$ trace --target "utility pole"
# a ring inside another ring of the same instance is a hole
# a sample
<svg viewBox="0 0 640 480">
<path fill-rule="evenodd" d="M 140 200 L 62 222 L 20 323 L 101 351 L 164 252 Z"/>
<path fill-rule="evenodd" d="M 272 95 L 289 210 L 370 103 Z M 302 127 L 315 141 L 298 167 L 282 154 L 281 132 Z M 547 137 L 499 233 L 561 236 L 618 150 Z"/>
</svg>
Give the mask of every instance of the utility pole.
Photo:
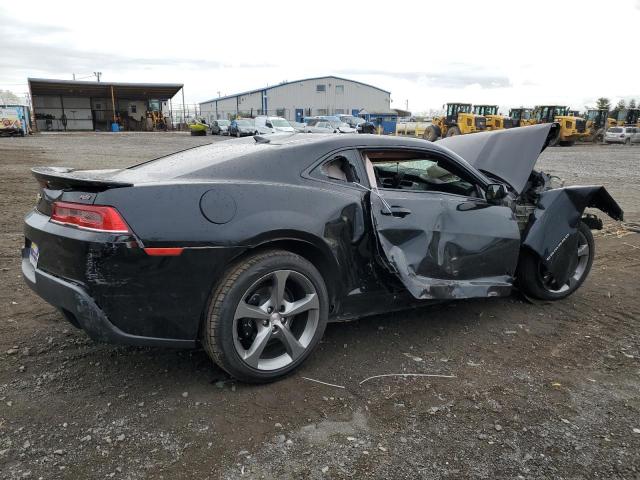
<svg viewBox="0 0 640 480">
<path fill-rule="evenodd" d="M 74 72 L 72 75 L 73 75 L 73 80 L 75 81 L 76 80 L 76 76 Z"/>
<path fill-rule="evenodd" d="M 102 72 L 93 72 L 94 74 L 97 78 L 97 82 L 100 82 L 100 78 L 102 74 Z"/>
<path fill-rule="evenodd" d="M 219 99 L 221 95 L 221 91 L 218 90 L 217 92 L 218 96 Z"/>
</svg>

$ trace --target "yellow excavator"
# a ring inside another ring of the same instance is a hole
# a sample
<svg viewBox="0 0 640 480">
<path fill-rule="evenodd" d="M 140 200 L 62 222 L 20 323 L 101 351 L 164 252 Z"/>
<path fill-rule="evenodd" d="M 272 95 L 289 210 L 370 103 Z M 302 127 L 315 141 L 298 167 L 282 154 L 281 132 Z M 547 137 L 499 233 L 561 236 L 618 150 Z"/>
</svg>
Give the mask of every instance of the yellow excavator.
<svg viewBox="0 0 640 480">
<path fill-rule="evenodd" d="M 511 118 L 513 123 L 513 127 L 520 127 L 532 125 L 537 124 L 533 116 L 533 108 L 527 108 L 521 107 L 519 108 L 510 109 L 509 113 L 509 117 Z"/>
<path fill-rule="evenodd" d="M 473 110 L 474 114 L 482 116 L 486 118 L 486 130 L 488 131 L 499 130 L 512 127 L 513 123 L 511 118 L 498 114 L 498 105 L 474 105 Z"/>
<path fill-rule="evenodd" d="M 432 124 L 427 127 L 423 134 L 423 138 L 430 141 L 436 141 L 438 138 L 464 134 L 474 133 L 486 130 L 486 119 L 482 116 L 472 113 L 472 105 L 464 103 L 449 103 L 445 105 L 446 115 L 432 118 Z"/>
<path fill-rule="evenodd" d="M 597 142 L 601 142 L 604 136 L 604 132 L 609 128 L 617 125 L 615 118 L 609 117 L 609 111 L 606 109 L 588 109 L 585 116 L 586 122 L 586 131 L 582 139 L 583 141 Z"/>
<path fill-rule="evenodd" d="M 536 124 L 547 123 L 558 123 L 560 127 L 557 136 L 549 142 L 549 146 L 571 146 L 586 133 L 586 119 L 569 114 L 569 108 L 565 106 L 551 105 L 545 106 L 538 106 L 534 109 L 533 116 Z"/>
</svg>

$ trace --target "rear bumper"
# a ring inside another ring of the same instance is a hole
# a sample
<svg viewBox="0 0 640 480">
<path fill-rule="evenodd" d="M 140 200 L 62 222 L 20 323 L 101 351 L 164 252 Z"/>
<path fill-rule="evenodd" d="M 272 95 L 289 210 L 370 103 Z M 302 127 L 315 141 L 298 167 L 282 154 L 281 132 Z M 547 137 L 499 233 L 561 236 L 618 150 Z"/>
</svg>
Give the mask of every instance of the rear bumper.
<svg viewBox="0 0 640 480">
<path fill-rule="evenodd" d="M 180 348 L 192 348 L 196 346 L 195 340 L 161 338 L 132 335 L 124 332 L 111 322 L 89 294 L 80 286 L 45 272 L 34 267 L 29 260 L 29 249 L 23 247 L 22 254 L 22 271 L 25 282 L 32 290 L 51 305 L 62 311 L 66 318 L 84 330 L 95 341 L 118 344 L 123 344 L 139 346 L 156 346 Z"/>
</svg>

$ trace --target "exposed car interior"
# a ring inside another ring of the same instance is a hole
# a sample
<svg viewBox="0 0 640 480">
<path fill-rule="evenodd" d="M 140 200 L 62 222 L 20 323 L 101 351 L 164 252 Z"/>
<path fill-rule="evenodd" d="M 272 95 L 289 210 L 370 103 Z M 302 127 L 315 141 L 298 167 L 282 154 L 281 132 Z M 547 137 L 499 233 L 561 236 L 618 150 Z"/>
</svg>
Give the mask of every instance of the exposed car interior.
<svg viewBox="0 0 640 480">
<path fill-rule="evenodd" d="M 474 184 L 461 178 L 453 172 L 444 159 L 432 155 L 426 152 L 403 150 L 384 150 L 380 151 L 369 151 L 363 152 L 366 168 L 370 184 L 375 185 L 380 189 L 390 189 L 416 191 L 440 192 L 472 197 L 481 197 L 477 188 Z"/>
<path fill-rule="evenodd" d="M 337 156 L 322 165 L 320 169 L 321 173 L 330 179 L 350 183 L 359 181 L 352 165 L 344 156 Z"/>
</svg>

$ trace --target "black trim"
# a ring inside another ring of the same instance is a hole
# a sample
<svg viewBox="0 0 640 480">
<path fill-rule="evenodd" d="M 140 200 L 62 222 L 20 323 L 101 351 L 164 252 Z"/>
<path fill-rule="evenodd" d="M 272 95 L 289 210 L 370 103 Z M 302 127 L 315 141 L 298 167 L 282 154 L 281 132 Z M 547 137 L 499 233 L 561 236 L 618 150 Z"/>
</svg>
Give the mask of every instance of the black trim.
<svg viewBox="0 0 640 480">
<path fill-rule="evenodd" d="M 195 340 L 148 337 L 133 335 L 126 333 L 110 322 L 104 313 L 84 289 L 77 285 L 54 276 L 34 267 L 29 260 L 29 248 L 22 248 L 22 271 L 24 279 L 31 289 L 47 302 L 62 311 L 63 315 L 74 325 L 84 330 L 93 340 L 101 342 L 139 346 L 155 346 L 179 348 L 193 348 L 197 345 Z"/>
</svg>

